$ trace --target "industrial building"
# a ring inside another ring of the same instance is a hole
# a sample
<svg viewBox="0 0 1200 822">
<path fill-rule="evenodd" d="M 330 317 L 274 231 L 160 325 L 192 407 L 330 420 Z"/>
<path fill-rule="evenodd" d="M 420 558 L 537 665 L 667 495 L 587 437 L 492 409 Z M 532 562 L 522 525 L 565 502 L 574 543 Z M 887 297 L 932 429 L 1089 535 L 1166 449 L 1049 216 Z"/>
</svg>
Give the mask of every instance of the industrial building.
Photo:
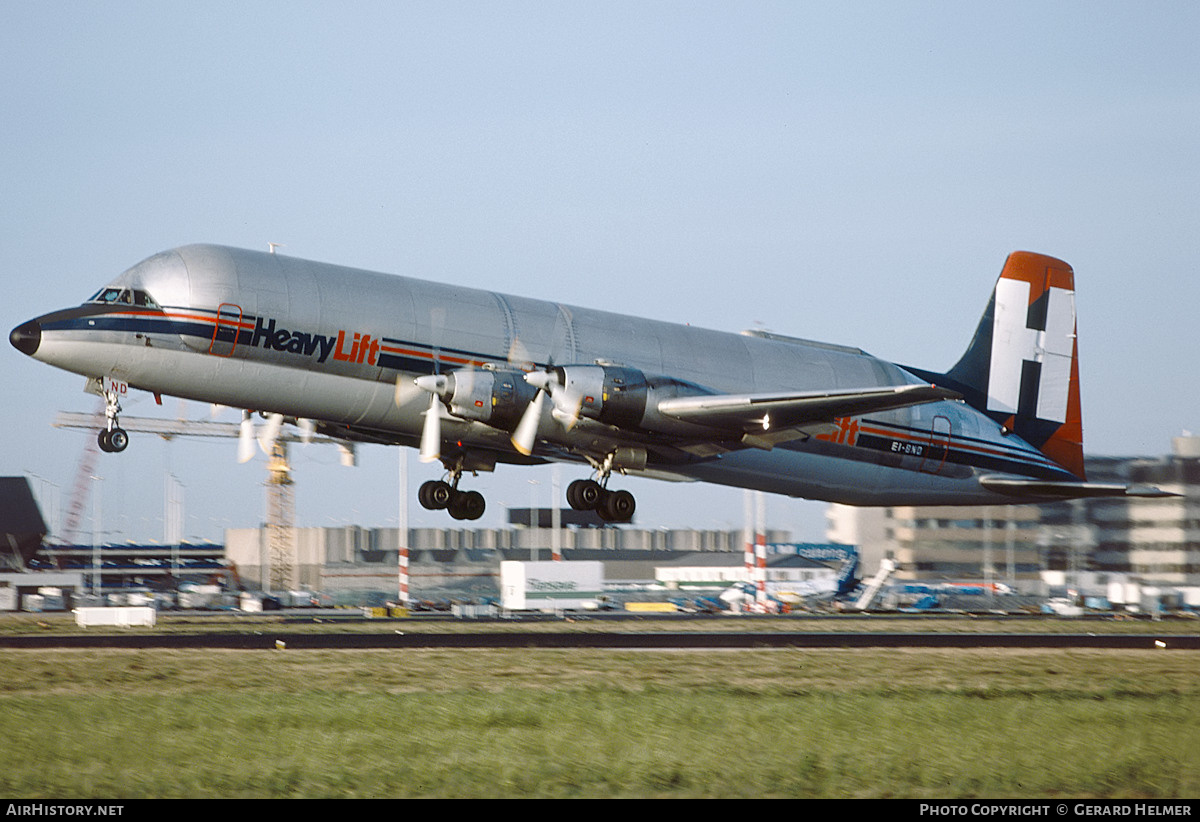
<svg viewBox="0 0 1200 822">
<path fill-rule="evenodd" d="M 977 507 L 946 506 L 930 507 L 858 508 L 831 505 L 827 515 L 829 525 L 826 535 L 831 542 L 856 545 L 860 550 L 865 573 L 874 573 L 883 559 L 893 560 L 897 567 L 893 577 L 900 580 L 985 580 L 993 577 L 1014 584 L 1019 581 L 1036 582 L 1046 567 L 1043 559 L 1041 514 L 1037 505 Z"/>
<path fill-rule="evenodd" d="M 1083 500 L 1042 507 L 1046 548 L 1051 568 L 1122 572 L 1164 584 L 1200 586 L 1200 437 L 1178 437 L 1173 440 L 1172 454 L 1159 458 L 1093 460 L 1088 469 L 1098 480 L 1153 485 L 1179 496 L 1159 498 L 1124 498 Z"/>
<path fill-rule="evenodd" d="M 504 529 L 408 529 L 408 570 L 416 596 L 490 596 L 496 591 L 501 560 L 551 560 L 557 552 L 563 560 L 603 560 L 608 581 L 646 582 L 655 580 L 655 568 L 685 558 L 717 553 L 744 565 L 745 536 L 742 531 L 655 530 L 571 525 L 554 532 L 550 528 L 521 526 Z M 290 562 L 287 568 L 274 567 L 270 528 L 227 530 L 226 554 L 244 583 L 257 585 L 266 590 L 304 589 L 325 591 L 396 592 L 400 554 L 397 528 L 344 527 L 292 528 Z M 787 531 L 767 531 L 768 541 L 786 543 L 791 539 Z M 520 520 L 522 515 L 514 510 L 512 519 Z"/>
<path fill-rule="evenodd" d="M 1178 496 L 1095 498 L 1031 506 L 855 508 L 833 504 L 827 514 L 827 538 L 833 542 L 858 545 L 866 574 L 874 573 L 884 558 L 896 562 L 896 580 L 927 581 L 968 580 L 1005 583 L 1020 591 L 1044 590 L 1047 579 L 1090 580 L 1095 587 L 1122 579 L 1159 586 L 1200 588 L 1200 437 L 1185 436 L 1173 439 L 1171 454 L 1156 458 L 1097 457 L 1086 460 L 1087 477 L 1094 481 L 1152 485 Z"/>
</svg>

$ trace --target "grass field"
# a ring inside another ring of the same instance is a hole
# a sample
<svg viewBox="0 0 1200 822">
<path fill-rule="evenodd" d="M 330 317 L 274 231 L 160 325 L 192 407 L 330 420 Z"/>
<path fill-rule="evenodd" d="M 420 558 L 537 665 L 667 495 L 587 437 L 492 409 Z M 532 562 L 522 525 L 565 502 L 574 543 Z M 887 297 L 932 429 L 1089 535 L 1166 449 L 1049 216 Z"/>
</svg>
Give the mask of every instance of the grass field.
<svg viewBox="0 0 1200 822">
<path fill-rule="evenodd" d="M 1184 651 L 814 650 L 683 651 L 499 650 L 374 651 L 150 651 L 98 650 L 0 651 L 0 795 L 15 798 L 258 797 L 1192 797 L 1200 795 L 1200 654 Z"/>
</svg>

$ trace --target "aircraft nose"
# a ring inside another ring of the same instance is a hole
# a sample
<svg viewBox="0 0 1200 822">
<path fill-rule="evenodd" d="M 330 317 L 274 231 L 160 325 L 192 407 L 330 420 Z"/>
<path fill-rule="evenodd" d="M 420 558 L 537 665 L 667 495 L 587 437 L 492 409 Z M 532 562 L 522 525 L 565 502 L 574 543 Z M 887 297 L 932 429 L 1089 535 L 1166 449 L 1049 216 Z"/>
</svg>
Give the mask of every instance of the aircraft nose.
<svg viewBox="0 0 1200 822">
<path fill-rule="evenodd" d="M 10 343 L 21 352 L 30 356 L 35 354 L 41 342 L 41 326 L 35 319 L 19 325 L 10 332 Z"/>
</svg>

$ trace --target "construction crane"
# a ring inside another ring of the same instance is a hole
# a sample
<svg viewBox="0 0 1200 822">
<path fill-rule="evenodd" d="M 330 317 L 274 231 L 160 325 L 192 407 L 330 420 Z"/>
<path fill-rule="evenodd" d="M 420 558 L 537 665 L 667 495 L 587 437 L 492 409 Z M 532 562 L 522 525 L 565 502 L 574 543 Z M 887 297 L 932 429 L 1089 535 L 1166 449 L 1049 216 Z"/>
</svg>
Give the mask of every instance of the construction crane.
<svg viewBox="0 0 1200 822">
<path fill-rule="evenodd" d="M 73 544 L 77 540 L 79 527 L 86 504 L 91 479 L 99 452 L 99 448 L 95 438 L 88 438 L 79 462 L 71 497 L 68 502 L 66 517 L 60 538 L 66 544 Z M 103 416 L 103 404 L 93 416 L 94 418 Z"/>
<path fill-rule="evenodd" d="M 256 432 L 252 413 L 246 411 L 240 423 L 207 420 L 151 418 L 122 416 L 122 428 L 128 432 L 157 434 L 168 441 L 176 436 L 234 438 L 239 440 L 239 462 L 251 460 L 259 446 L 267 455 L 267 521 L 269 573 L 264 577 L 269 591 L 286 589 L 291 586 L 294 561 L 294 483 L 288 458 L 288 444 L 295 442 L 338 445 L 343 465 L 354 466 L 355 454 L 353 443 L 315 433 L 311 422 L 298 420 L 295 430 L 283 426 L 284 420 L 281 415 L 266 416 L 262 431 Z M 54 427 L 84 429 L 94 431 L 103 429 L 106 423 L 105 414 L 101 411 L 94 413 L 59 412 L 53 423 Z M 77 479 L 76 504 L 81 497 L 78 487 L 79 482 L 85 483 L 92 472 L 97 449 L 94 441 L 90 440 L 81 462 Z M 78 505 L 73 503 L 65 530 L 68 537 L 78 529 Z"/>
</svg>

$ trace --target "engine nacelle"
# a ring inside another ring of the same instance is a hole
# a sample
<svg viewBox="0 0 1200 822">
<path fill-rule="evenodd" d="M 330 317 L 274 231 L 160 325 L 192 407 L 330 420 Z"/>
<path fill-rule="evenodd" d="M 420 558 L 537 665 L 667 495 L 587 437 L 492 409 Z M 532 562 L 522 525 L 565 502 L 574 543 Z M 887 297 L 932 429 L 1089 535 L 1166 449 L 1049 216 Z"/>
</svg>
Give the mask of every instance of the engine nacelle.
<svg viewBox="0 0 1200 822">
<path fill-rule="evenodd" d="M 551 369 L 565 396 L 579 403 L 578 414 L 616 427 L 635 428 L 640 426 L 645 415 L 648 393 L 648 385 L 646 375 L 639 370 L 622 366 L 606 365 L 573 365 Z"/>
<path fill-rule="evenodd" d="M 647 375 L 638 369 L 610 364 L 557 366 L 535 374 L 541 375 L 531 383 L 524 371 L 496 368 L 456 370 L 439 377 L 436 392 L 454 417 L 479 422 L 501 430 L 514 431 L 536 398 L 540 386 L 552 395 L 557 417 L 562 421 L 583 417 L 611 426 L 628 430 L 673 432 L 691 427 L 657 414 L 657 404 L 661 399 L 706 392 L 700 387 L 666 377 Z"/>
<path fill-rule="evenodd" d="M 695 426 L 664 417 L 657 412 L 657 405 L 661 400 L 683 396 L 701 395 L 711 393 L 700 386 L 660 375 L 649 375 L 637 369 L 609 364 L 571 365 L 552 368 L 548 373 L 557 386 L 559 413 L 592 419 L 618 428 L 676 434 L 694 433 Z"/>
<path fill-rule="evenodd" d="M 523 372 L 512 370 L 487 370 L 465 369 L 446 374 L 446 386 L 441 395 L 451 414 L 463 418 L 478 421 L 497 428 L 510 430 L 516 425 L 524 411 L 535 396 L 536 390 L 525 381 Z"/>
</svg>

